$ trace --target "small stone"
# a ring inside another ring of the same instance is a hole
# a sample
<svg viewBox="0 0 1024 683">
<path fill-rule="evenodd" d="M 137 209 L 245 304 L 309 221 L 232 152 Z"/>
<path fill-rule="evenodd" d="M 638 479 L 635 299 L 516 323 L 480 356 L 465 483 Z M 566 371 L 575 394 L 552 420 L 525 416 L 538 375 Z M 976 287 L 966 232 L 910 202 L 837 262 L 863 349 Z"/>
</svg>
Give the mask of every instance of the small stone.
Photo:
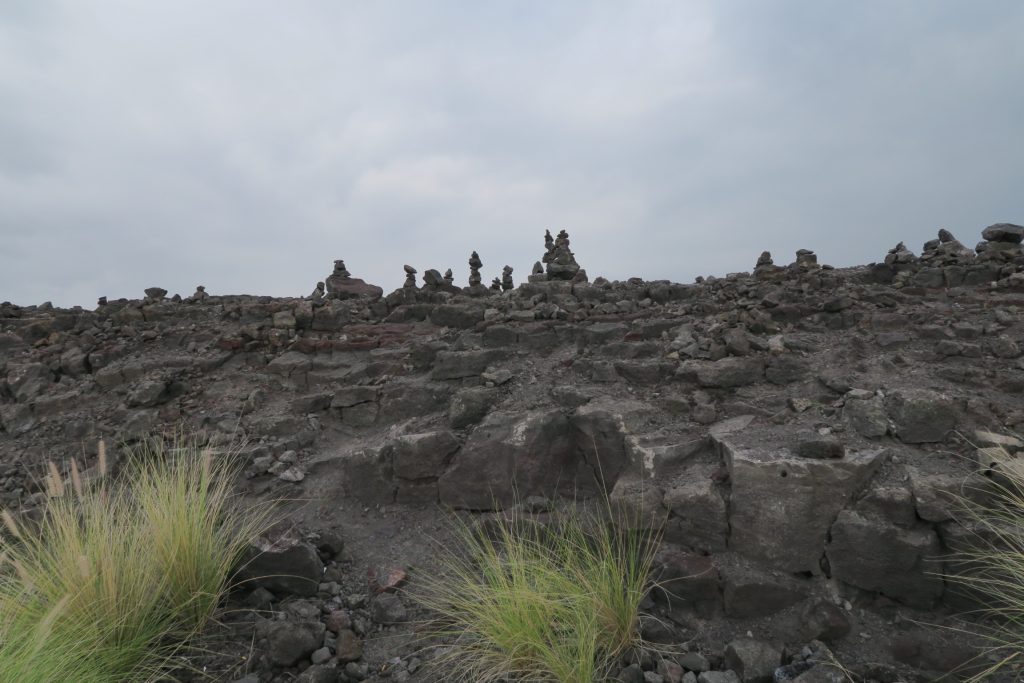
<svg viewBox="0 0 1024 683">
<path fill-rule="evenodd" d="M 770 683 L 774 670 L 781 665 L 781 652 L 768 643 L 750 638 L 741 638 L 733 641 L 728 644 L 725 651 L 725 663 L 738 674 L 742 683 Z"/>
<path fill-rule="evenodd" d="M 350 629 L 341 629 L 337 634 L 335 647 L 337 659 L 341 663 L 351 662 L 360 659 L 363 653 L 363 647 L 362 642 L 355 632 Z"/>
<path fill-rule="evenodd" d="M 801 413 L 805 412 L 815 405 L 813 400 L 797 397 L 791 397 L 788 402 L 790 407 L 794 412 Z"/>
<path fill-rule="evenodd" d="M 408 617 L 406 609 L 397 595 L 386 593 L 376 597 L 371 604 L 371 617 L 375 622 L 388 625 L 405 622 Z"/>
<path fill-rule="evenodd" d="M 621 670 L 617 678 L 618 683 L 644 683 L 644 673 L 640 666 L 636 664 L 631 664 Z"/>
<path fill-rule="evenodd" d="M 706 657 L 698 652 L 688 652 L 679 656 L 677 660 L 681 666 L 690 671 L 699 673 L 710 670 L 710 662 Z"/>
<path fill-rule="evenodd" d="M 326 647 L 321 647 L 313 652 L 310 656 L 311 662 L 316 665 L 325 663 L 331 659 L 332 655 L 330 649 Z"/>
<path fill-rule="evenodd" d="M 1006 223 L 1001 223 L 992 225 L 984 229 L 982 233 L 983 239 L 990 242 L 1000 242 L 1021 243 L 1024 239 L 1024 227 L 1018 225 Z"/>
<path fill-rule="evenodd" d="M 291 466 L 277 474 L 277 477 L 282 480 L 288 482 L 296 483 L 300 482 L 305 478 L 305 474 L 297 467 Z"/>
<path fill-rule="evenodd" d="M 336 634 L 351 627 L 351 619 L 349 613 L 344 610 L 333 610 L 327 617 L 325 621 L 326 628 Z"/>
</svg>

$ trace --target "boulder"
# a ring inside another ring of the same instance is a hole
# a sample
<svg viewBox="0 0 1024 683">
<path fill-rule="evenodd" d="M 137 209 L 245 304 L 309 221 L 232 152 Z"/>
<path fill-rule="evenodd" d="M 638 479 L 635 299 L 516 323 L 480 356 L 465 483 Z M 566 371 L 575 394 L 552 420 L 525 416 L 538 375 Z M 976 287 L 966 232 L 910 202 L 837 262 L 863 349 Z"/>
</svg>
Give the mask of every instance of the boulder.
<svg viewBox="0 0 1024 683">
<path fill-rule="evenodd" d="M 473 432 L 448 469 L 438 480 L 438 488 L 441 502 L 452 507 L 484 510 L 512 503 L 517 495 L 521 498 L 532 495 L 554 495 L 560 488 L 572 492 L 580 460 L 568 419 L 559 410 L 538 410 L 525 413 L 515 412 L 496 412 L 489 415 Z"/>
<path fill-rule="evenodd" d="M 739 638 L 729 643 L 725 650 L 725 664 L 737 674 L 742 683 L 772 683 L 773 672 L 780 666 L 782 658 L 782 652 L 769 643 L 751 638 Z"/>
<path fill-rule="evenodd" d="M 690 611 L 703 618 L 712 618 L 720 613 L 722 606 L 720 573 L 709 557 L 678 551 L 667 551 L 658 558 L 652 569 L 652 575 L 656 583 L 652 594 L 655 601 L 666 605 L 671 609 L 679 608 Z"/>
<path fill-rule="evenodd" d="M 844 458 L 835 460 L 814 460 L 797 457 L 788 450 L 744 446 L 730 437 L 719 437 L 717 441 L 729 471 L 731 488 L 729 549 L 789 572 L 820 572 L 819 561 L 822 555 L 831 522 L 881 464 L 885 450 L 850 451 Z"/>
<path fill-rule="evenodd" d="M 895 435 L 905 443 L 926 443 L 943 441 L 948 433 L 957 427 L 958 412 L 953 401 L 949 397 L 930 390 L 906 390 L 893 393 L 885 401 L 886 408 L 893 425 Z"/>
<path fill-rule="evenodd" d="M 983 239 L 990 242 L 996 242 L 1021 243 L 1024 239 L 1024 226 L 1006 223 L 1000 223 L 989 226 L 983 230 L 982 235 Z"/>
<path fill-rule="evenodd" d="M 883 400 L 877 396 L 872 396 L 863 399 L 852 397 L 848 395 L 843 410 L 844 419 L 851 429 L 862 436 L 869 438 L 877 438 L 885 436 L 889 429 L 889 419 L 884 406 Z"/>
<path fill-rule="evenodd" d="M 942 577 L 933 575 L 941 571 L 941 548 L 937 534 L 929 525 L 920 524 L 910 529 L 898 527 L 885 520 L 868 518 L 850 510 L 840 512 L 830 531 L 831 540 L 827 548 L 827 556 L 835 578 L 865 590 L 879 592 L 914 607 L 927 608 L 934 606 L 943 591 Z"/>
<path fill-rule="evenodd" d="M 307 658 L 322 645 L 325 630 L 325 626 L 318 621 L 309 620 L 295 621 L 278 621 L 264 620 L 257 623 L 255 636 L 261 645 L 260 649 L 273 666 L 289 667 Z"/>
<path fill-rule="evenodd" d="M 459 443 L 449 431 L 436 431 L 398 436 L 389 443 L 394 476 L 412 480 L 438 477 L 444 470 L 451 457 L 459 448 Z"/>
<path fill-rule="evenodd" d="M 665 534 L 666 540 L 707 552 L 719 552 L 725 550 L 729 531 L 726 502 L 712 478 L 712 467 L 704 468 L 691 468 L 672 486 L 665 491 L 664 504 L 673 515 L 666 523 Z"/>
<path fill-rule="evenodd" d="M 479 423 L 487 414 L 499 397 L 498 393 L 494 388 L 474 387 L 461 390 L 454 395 L 448 408 L 448 417 L 451 428 L 457 430 L 466 428 Z"/>
<path fill-rule="evenodd" d="M 245 586 L 250 589 L 263 587 L 279 596 L 289 595 L 308 596 L 316 595 L 324 567 L 315 547 L 303 541 L 285 536 L 276 540 L 260 539 L 252 544 L 243 555 L 239 562 L 235 577 L 236 582 L 244 582 Z"/>
</svg>

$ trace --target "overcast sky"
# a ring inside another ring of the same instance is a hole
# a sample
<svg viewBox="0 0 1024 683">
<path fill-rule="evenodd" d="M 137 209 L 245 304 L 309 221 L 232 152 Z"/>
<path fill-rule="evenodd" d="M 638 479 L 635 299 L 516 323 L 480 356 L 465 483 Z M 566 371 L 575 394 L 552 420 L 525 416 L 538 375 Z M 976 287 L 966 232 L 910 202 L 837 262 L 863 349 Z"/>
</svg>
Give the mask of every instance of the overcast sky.
<svg viewBox="0 0 1024 683">
<path fill-rule="evenodd" d="M 210 292 L 305 296 L 341 257 L 353 274 L 390 290 L 402 285 L 402 264 L 455 271 L 457 284 L 466 284 L 469 252 L 479 251 L 486 283 L 510 264 L 519 283 L 543 253 L 543 229 L 568 229 L 578 260 L 592 277 L 692 280 L 695 276 L 749 270 L 765 248 L 785 265 L 798 247 L 814 249 L 822 262 L 843 266 L 878 261 L 899 240 L 916 250 L 945 226 L 971 247 L 994 221 L 1024 223 L 1024 3 L 1019 0 L 866 0 L 395 2 L 212 0 L 1 0 L 0 5 L 0 301 L 93 306 L 99 295 L 137 297 L 154 284 L 186 296 L 200 283 Z"/>
</svg>

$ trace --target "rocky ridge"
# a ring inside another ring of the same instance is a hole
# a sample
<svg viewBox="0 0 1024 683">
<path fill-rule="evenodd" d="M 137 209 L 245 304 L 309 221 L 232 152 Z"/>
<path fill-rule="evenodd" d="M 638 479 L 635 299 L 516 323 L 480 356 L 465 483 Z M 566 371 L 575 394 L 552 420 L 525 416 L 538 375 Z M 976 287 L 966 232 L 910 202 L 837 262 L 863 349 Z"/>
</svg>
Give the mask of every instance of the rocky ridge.
<svg viewBox="0 0 1024 683">
<path fill-rule="evenodd" d="M 820 680 L 824 666 L 804 666 L 828 648 L 863 680 L 931 680 L 973 655 L 972 649 L 913 622 L 943 623 L 976 603 L 945 580 L 957 567 L 947 556 L 971 539 L 949 496 L 969 480 L 982 482 L 1007 464 L 992 446 L 1020 452 L 1024 388 L 1024 227 L 1002 223 L 983 230 L 981 244 L 969 249 L 944 230 L 917 255 L 900 243 L 877 264 L 843 270 L 824 266 L 806 249 L 784 267 L 764 252 L 752 271 L 690 283 L 590 280 L 570 250 L 568 235 L 548 236 L 543 262 L 516 288 L 508 267 L 492 288 L 481 285 L 481 258 L 473 251 L 469 288 L 426 268 L 420 287 L 410 265 L 405 286 L 389 294 L 350 275 L 343 262 L 305 299 L 211 295 L 202 287 L 185 299 L 153 286 L 141 300 L 101 300 L 95 311 L 0 303 L 0 503 L 27 512 L 42 501 L 39 472 L 48 459 L 77 458 L 92 465 L 97 438 L 130 442 L 182 424 L 223 441 L 245 438 L 246 494 L 314 500 L 293 510 L 290 531 L 253 552 L 306 581 L 259 585 L 238 600 L 273 613 L 236 626 L 265 646 L 257 659 L 232 668 L 264 682 L 302 673 L 303 680 L 432 680 L 419 667 L 428 655 L 407 642 L 411 605 L 396 589 L 403 579 L 376 575 L 383 566 L 414 572 L 430 566 L 421 534 L 439 530 L 446 509 L 489 513 L 514 504 L 514 489 L 541 513 L 560 499 L 608 493 L 613 502 L 666 529 L 657 571 L 665 589 L 652 596 L 646 638 L 688 647 L 683 655 L 623 663 L 622 681 L 705 681 Z"/>
</svg>

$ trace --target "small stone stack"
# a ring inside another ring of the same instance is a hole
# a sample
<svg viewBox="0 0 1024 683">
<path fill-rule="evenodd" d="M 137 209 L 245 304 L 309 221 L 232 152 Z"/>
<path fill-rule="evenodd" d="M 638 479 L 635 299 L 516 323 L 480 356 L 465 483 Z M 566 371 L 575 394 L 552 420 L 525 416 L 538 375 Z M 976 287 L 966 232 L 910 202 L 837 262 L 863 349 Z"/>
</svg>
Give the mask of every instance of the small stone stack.
<svg viewBox="0 0 1024 683">
<path fill-rule="evenodd" d="M 977 245 L 978 260 L 999 263 L 1007 263 L 1018 259 L 1023 255 L 1021 243 L 1024 239 L 1024 226 L 1006 223 L 990 225 L 982 233 L 983 241 Z"/>
<path fill-rule="evenodd" d="M 450 287 L 454 287 L 454 278 L 452 270 L 450 268 L 445 271 L 443 278 L 444 282 Z"/>
<path fill-rule="evenodd" d="M 482 280 L 480 273 L 483 264 L 477 252 L 473 251 L 469 259 L 468 264 L 470 269 L 469 286 L 462 292 L 471 296 L 479 296 L 489 294 L 491 289 L 481 284 Z"/>
<path fill-rule="evenodd" d="M 508 291 L 514 289 L 514 283 L 512 277 L 513 268 L 507 265 L 505 265 L 502 272 L 502 277 L 500 283 L 500 287 L 502 291 Z"/>
<path fill-rule="evenodd" d="M 325 295 L 325 283 L 321 281 L 322 282 L 317 282 L 315 288 L 311 294 L 307 298 L 307 300 L 314 301 L 319 301 L 323 299 Z"/>
<path fill-rule="evenodd" d="M 417 269 L 407 264 L 403 266 L 406 278 L 402 288 L 409 289 L 414 289 L 417 287 L 416 280 Z"/>
<path fill-rule="evenodd" d="M 895 266 L 905 268 L 913 264 L 917 263 L 918 259 L 916 255 L 907 248 L 903 242 L 899 242 L 896 246 L 889 250 L 884 260 L 885 265 Z"/>
<path fill-rule="evenodd" d="M 152 287 L 145 289 L 145 297 L 148 302 L 157 302 L 162 301 L 166 298 L 167 290 L 159 287 Z"/>
<path fill-rule="evenodd" d="M 339 299 L 367 298 L 374 300 L 381 298 L 383 294 L 383 289 L 375 285 L 371 285 L 358 278 L 353 278 L 347 269 L 343 260 L 335 260 L 333 272 L 325 281 L 327 298 Z"/>
<path fill-rule="evenodd" d="M 498 277 L 494 277 L 492 281 L 490 288 L 493 291 L 501 291 L 501 281 Z"/>
<path fill-rule="evenodd" d="M 753 273 L 755 278 L 763 280 L 776 278 L 783 273 L 785 269 L 775 265 L 770 251 L 763 251 L 757 261 Z"/>
<path fill-rule="evenodd" d="M 537 261 L 534 265 L 531 273 L 528 277 L 528 282 L 543 282 L 547 280 L 547 277 L 544 272 L 544 268 L 541 262 Z"/>
<path fill-rule="evenodd" d="M 810 270 L 813 269 L 817 269 L 819 266 L 815 252 L 807 249 L 800 249 L 796 251 L 794 267 Z"/>
<path fill-rule="evenodd" d="M 470 287 L 477 287 L 481 285 L 481 279 L 480 270 L 483 264 L 477 252 L 473 251 L 469 260 L 468 263 L 470 269 L 469 284 Z"/>
<path fill-rule="evenodd" d="M 548 280 L 576 281 L 587 282 L 586 272 L 581 269 L 570 249 L 570 242 L 568 232 L 562 229 L 552 244 L 550 240 L 550 232 L 546 231 L 545 241 L 547 250 L 544 257 Z"/>
<path fill-rule="evenodd" d="M 920 261 L 922 265 L 930 267 L 940 267 L 958 265 L 967 265 L 973 263 L 976 259 L 975 252 L 959 242 L 949 230 L 939 229 L 938 238 L 927 242 L 923 246 Z"/>
<path fill-rule="evenodd" d="M 201 302 L 207 299 L 209 295 L 205 290 L 205 286 L 201 285 L 198 285 L 195 292 L 188 299 L 189 302 Z"/>
</svg>

